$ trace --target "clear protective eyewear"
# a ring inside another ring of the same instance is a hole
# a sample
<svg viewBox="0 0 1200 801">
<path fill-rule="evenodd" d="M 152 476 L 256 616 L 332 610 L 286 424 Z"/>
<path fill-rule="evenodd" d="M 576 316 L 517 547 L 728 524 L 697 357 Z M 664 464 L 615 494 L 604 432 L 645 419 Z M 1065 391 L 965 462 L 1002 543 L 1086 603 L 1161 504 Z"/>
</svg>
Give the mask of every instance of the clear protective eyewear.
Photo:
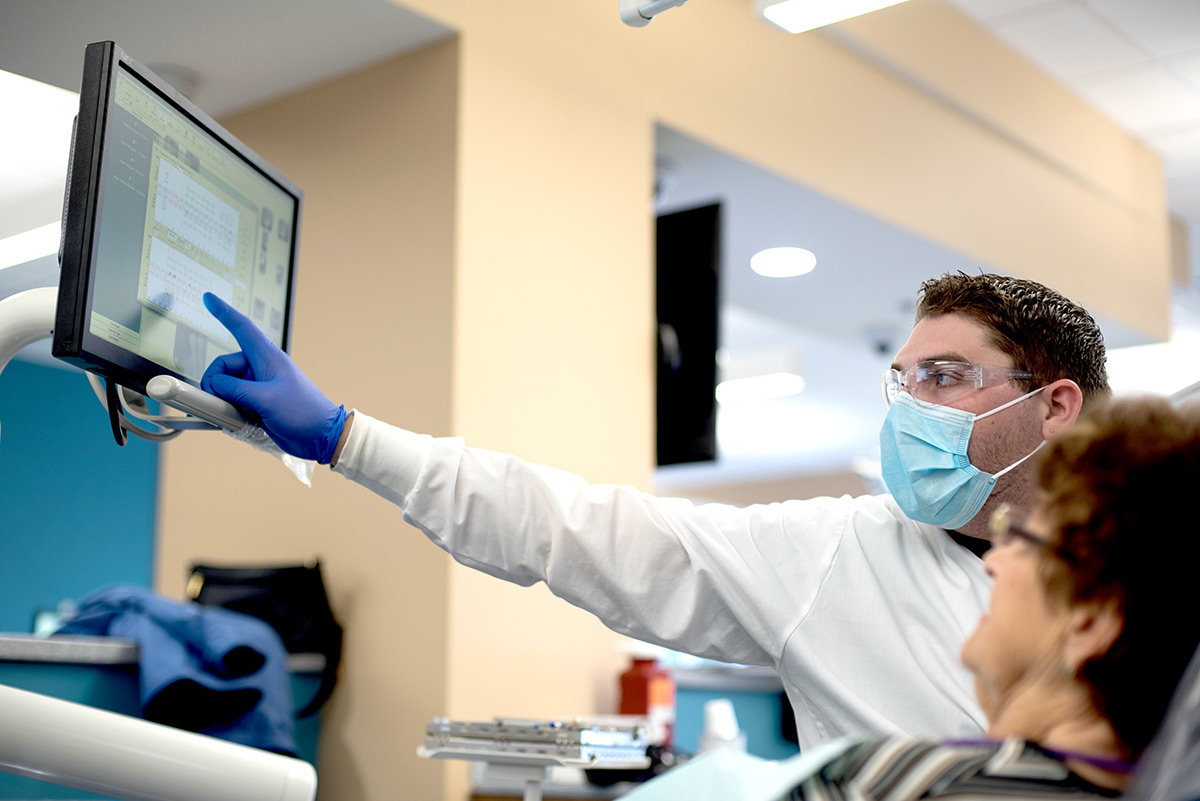
<svg viewBox="0 0 1200 801">
<path fill-rule="evenodd" d="M 1037 548 L 1042 549 L 1068 562 L 1074 561 L 1072 554 L 1060 545 L 1030 531 L 1018 522 L 1018 514 L 1010 504 L 1004 503 L 998 507 L 989 520 L 989 529 L 992 545 L 996 547 L 1006 546 L 1019 539 Z"/>
<path fill-rule="evenodd" d="M 1003 367 L 995 367 L 956 361 L 931 360 L 918 362 L 903 371 L 892 369 L 884 371 L 883 386 L 886 403 L 891 406 L 902 390 L 906 390 L 918 400 L 939 405 L 943 405 L 971 390 L 1001 384 L 1013 379 L 1030 379 L 1036 377 L 1028 371 Z"/>
</svg>

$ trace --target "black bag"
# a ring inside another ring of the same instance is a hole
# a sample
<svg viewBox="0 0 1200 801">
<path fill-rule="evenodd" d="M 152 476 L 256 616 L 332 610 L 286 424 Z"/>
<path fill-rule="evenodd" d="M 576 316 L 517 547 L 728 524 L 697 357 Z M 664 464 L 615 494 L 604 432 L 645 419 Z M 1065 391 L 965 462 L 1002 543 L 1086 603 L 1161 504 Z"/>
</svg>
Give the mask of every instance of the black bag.
<svg viewBox="0 0 1200 801">
<path fill-rule="evenodd" d="M 201 604 L 217 606 L 256 617 L 268 623 L 278 632 L 288 653 L 318 653 L 324 657 L 325 663 L 319 687 L 314 696 L 295 716 L 302 718 L 315 714 L 331 695 L 336 684 L 342 649 L 343 629 L 336 621 L 328 600 L 318 560 L 310 564 L 278 567 L 221 567 L 197 564 L 192 566 L 186 593 L 191 600 Z"/>
</svg>

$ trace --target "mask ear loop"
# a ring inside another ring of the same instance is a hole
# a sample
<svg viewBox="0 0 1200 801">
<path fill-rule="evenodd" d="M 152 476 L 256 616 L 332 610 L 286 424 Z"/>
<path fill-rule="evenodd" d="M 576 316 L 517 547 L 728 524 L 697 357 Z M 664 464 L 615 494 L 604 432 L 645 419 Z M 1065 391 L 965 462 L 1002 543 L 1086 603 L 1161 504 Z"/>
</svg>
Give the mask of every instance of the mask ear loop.
<svg viewBox="0 0 1200 801">
<path fill-rule="evenodd" d="M 1015 405 L 1040 392 L 1046 388 L 1046 385 L 1035 389 L 1017 398 L 1003 404 L 987 412 L 981 414 L 975 415 L 975 420 L 980 420 Z"/>
<path fill-rule="evenodd" d="M 1001 470 L 992 475 L 998 479 L 1032 457 L 1048 442 L 1044 439 L 1034 450 L 1008 467 Z"/>
<path fill-rule="evenodd" d="M 976 416 L 976 420 L 983 418 L 996 413 L 1014 405 L 1042 391 L 1047 387 L 1043 386 L 1035 389 L 1019 397 L 983 414 Z M 1011 465 L 992 475 L 997 479 L 1011 471 L 1029 459 L 1041 449 L 1046 444 L 1047 440 L 1042 440 L 1034 450 Z"/>
</svg>

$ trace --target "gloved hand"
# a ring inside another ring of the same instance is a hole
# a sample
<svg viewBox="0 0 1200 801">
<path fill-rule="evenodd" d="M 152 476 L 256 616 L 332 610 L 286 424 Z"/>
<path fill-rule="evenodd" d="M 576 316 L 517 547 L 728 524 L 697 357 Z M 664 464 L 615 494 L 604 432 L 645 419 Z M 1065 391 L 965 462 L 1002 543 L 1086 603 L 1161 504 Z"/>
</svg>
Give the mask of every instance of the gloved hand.
<svg viewBox="0 0 1200 801">
<path fill-rule="evenodd" d="M 335 406 L 279 347 L 270 341 L 252 321 L 212 293 L 204 293 L 203 301 L 208 311 L 231 332 L 243 351 L 216 357 L 201 378 L 201 388 L 257 416 L 265 432 L 286 453 L 323 464 L 330 462 L 343 429 L 347 415 L 344 406 Z"/>
</svg>

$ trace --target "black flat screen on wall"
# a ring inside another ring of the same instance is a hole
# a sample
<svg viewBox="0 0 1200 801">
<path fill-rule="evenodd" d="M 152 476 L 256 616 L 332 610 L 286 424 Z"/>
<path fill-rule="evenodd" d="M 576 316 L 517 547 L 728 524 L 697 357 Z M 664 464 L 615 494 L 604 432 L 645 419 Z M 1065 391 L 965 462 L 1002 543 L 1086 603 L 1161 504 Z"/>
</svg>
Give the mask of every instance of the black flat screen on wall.
<svg viewBox="0 0 1200 801">
<path fill-rule="evenodd" d="M 656 304 L 658 327 L 657 405 L 657 461 L 660 466 L 713 460 L 717 457 L 715 429 L 720 266 L 721 252 L 720 231 L 721 211 L 719 204 L 663 215 L 658 218 L 656 252 L 657 265 Z"/>
<path fill-rule="evenodd" d="M 200 298 L 206 290 L 220 296 L 254 320 L 273 341 L 286 351 L 290 341 L 302 191 L 197 107 L 110 41 L 87 46 L 73 143 L 61 251 L 61 271 L 52 354 L 142 393 L 149 378 L 167 373 L 197 386 L 204 369 L 215 356 L 239 349 L 233 339 L 205 309 Z"/>
</svg>

